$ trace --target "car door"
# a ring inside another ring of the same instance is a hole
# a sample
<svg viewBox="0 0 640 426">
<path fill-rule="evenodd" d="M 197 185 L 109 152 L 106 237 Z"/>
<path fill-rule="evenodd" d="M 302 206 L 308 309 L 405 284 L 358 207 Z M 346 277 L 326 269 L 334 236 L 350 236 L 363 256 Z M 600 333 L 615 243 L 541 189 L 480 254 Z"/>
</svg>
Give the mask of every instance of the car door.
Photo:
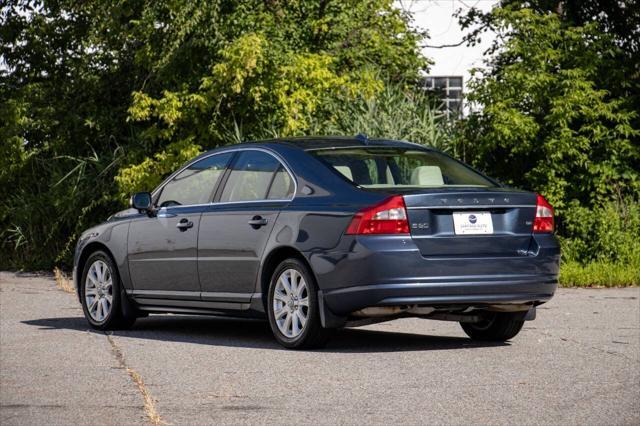
<svg viewBox="0 0 640 426">
<path fill-rule="evenodd" d="M 208 207 L 202 214 L 198 242 L 198 267 L 203 300 L 225 302 L 248 303 L 254 290 L 261 258 L 279 212 L 293 197 L 295 184 L 292 176 L 278 159 L 270 153 L 253 149 L 247 149 L 239 152 L 229 170 L 222 188 L 218 190 L 217 202 Z"/>
<path fill-rule="evenodd" d="M 201 216 L 203 208 L 211 202 L 214 192 L 233 154 L 225 153 L 210 156 L 195 162 L 178 173 L 154 194 L 155 203 L 158 209 L 156 214 L 151 217 L 146 215 L 131 221 L 128 238 L 128 259 L 131 278 L 134 289 L 133 293 L 136 298 L 196 300 L 200 300 L 200 287 L 197 268 L 197 242 Z"/>
</svg>

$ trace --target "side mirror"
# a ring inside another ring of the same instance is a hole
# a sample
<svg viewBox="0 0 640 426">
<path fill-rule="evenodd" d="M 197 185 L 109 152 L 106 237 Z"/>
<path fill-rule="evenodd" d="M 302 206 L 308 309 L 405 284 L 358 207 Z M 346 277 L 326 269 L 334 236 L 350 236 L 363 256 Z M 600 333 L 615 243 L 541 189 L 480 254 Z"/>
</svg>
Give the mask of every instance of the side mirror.
<svg viewBox="0 0 640 426">
<path fill-rule="evenodd" d="M 151 193 L 147 192 L 139 192 L 134 194 L 133 194 L 130 200 L 130 207 L 134 208 L 140 211 L 144 211 L 150 213 L 153 209 Z"/>
</svg>

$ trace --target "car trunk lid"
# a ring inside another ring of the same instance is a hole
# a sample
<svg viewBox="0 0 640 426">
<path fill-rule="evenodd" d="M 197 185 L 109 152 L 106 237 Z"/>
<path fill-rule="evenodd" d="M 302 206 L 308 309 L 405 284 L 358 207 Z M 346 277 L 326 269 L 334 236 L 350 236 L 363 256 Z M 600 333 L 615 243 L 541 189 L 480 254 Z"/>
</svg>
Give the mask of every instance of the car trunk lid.
<svg viewBox="0 0 640 426">
<path fill-rule="evenodd" d="M 407 210 L 411 236 L 423 256 L 427 257 L 458 256 L 480 257 L 487 256 L 527 256 L 532 237 L 532 226 L 536 209 L 536 194 L 528 192 L 502 188 L 473 188 L 467 189 L 446 189 L 425 190 L 403 194 Z"/>
</svg>

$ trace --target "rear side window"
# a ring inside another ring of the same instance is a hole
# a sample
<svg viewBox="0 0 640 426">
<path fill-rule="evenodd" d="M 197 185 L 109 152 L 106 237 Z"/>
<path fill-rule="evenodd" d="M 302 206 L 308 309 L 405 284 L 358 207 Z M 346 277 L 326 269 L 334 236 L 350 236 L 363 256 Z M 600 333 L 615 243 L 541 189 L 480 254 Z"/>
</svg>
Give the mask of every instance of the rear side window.
<svg viewBox="0 0 640 426">
<path fill-rule="evenodd" d="M 165 207 L 173 205 L 181 205 L 204 204 L 211 200 L 213 190 L 223 173 L 232 156 L 231 152 L 211 156 L 190 165 L 167 183 L 163 188 L 157 203 L 158 207 Z"/>
<path fill-rule="evenodd" d="M 268 194 L 267 199 L 288 199 L 292 197 L 294 192 L 294 185 L 290 175 L 284 168 L 282 165 L 280 165 L 273 178 Z"/>
<path fill-rule="evenodd" d="M 233 165 L 220 199 L 221 202 L 254 201 L 268 199 L 282 199 L 289 198 L 293 195 L 292 182 L 291 178 L 278 160 L 271 155 L 261 151 L 250 150 L 241 152 Z"/>
<path fill-rule="evenodd" d="M 459 162 L 447 156 L 434 151 L 423 151 L 400 148 L 374 147 L 359 147 L 353 148 L 319 150 L 309 152 L 324 163 L 357 185 L 367 188 L 442 187 L 455 186 L 495 187 L 493 182 Z"/>
</svg>

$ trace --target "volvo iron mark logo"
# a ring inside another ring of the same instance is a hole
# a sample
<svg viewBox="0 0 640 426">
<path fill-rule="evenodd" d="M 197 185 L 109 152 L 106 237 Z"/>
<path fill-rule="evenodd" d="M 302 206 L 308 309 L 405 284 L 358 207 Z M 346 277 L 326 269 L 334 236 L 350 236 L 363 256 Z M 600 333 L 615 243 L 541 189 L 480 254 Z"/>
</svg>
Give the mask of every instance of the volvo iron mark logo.
<svg viewBox="0 0 640 426">
<path fill-rule="evenodd" d="M 477 221 L 477 217 L 474 215 L 472 214 L 468 216 L 468 219 L 471 224 L 475 224 Z"/>
</svg>

